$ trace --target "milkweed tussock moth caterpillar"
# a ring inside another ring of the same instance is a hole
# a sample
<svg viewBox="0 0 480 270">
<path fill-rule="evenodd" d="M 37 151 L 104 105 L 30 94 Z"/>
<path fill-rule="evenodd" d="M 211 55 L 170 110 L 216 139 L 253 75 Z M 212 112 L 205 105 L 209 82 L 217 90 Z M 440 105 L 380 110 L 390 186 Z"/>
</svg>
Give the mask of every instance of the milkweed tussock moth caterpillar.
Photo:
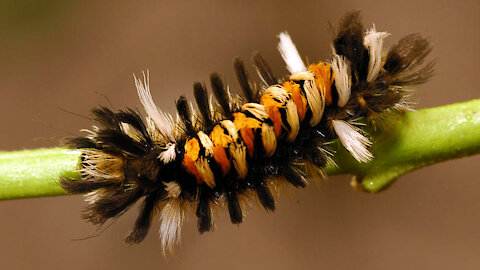
<svg viewBox="0 0 480 270">
<path fill-rule="evenodd" d="M 287 32 L 280 33 L 278 48 L 290 74 L 284 79 L 277 78 L 263 58 L 258 53 L 253 56 L 253 63 L 263 84 L 259 87 L 254 86 L 241 60 L 234 59 L 234 69 L 243 97 L 235 96 L 227 90 L 220 76 L 215 73 L 210 76 L 211 88 L 217 103 L 212 101 L 204 84 L 194 82 L 194 92 L 198 114 L 184 96 L 176 101 L 177 120 L 158 109 L 151 97 L 148 72 L 141 78 L 135 77 L 135 84 L 146 113 L 146 118 L 130 108 L 114 112 L 102 106 L 91 111 L 96 124 L 82 136 L 64 139 L 63 144 L 81 151 L 80 180 L 62 177 L 61 186 L 70 193 L 85 193 L 88 203 L 84 216 L 87 221 L 100 226 L 110 219 L 119 217 L 139 200 L 143 200 L 135 225 L 125 238 L 126 243 L 139 243 L 146 237 L 155 213 L 160 216 L 160 237 L 163 249 L 171 251 L 180 238 L 180 230 L 188 208 L 193 208 L 198 221 L 198 230 L 202 233 L 213 229 L 214 208 L 223 206 L 227 208 L 232 223 L 239 224 L 244 220 L 244 207 L 256 200 L 268 211 L 275 211 L 274 191 L 284 182 L 297 187 L 305 187 L 307 171 L 321 174 L 332 154 L 325 146 L 337 138 L 358 162 L 367 162 L 374 158 L 368 148 L 372 143 L 365 134 L 358 120 L 372 126 L 385 112 L 401 112 L 409 108 L 407 91 L 429 79 L 433 72 L 433 62 L 424 62 L 432 48 L 429 42 L 417 34 L 406 36 L 388 50 L 383 49 L 383 41 L 389 34 L 372 28 L 365 30 L 357 11 L 345 15 L 341 21 L 333 43 L 334 52 L 330 61 L 306 65 Z"/>
</svg>

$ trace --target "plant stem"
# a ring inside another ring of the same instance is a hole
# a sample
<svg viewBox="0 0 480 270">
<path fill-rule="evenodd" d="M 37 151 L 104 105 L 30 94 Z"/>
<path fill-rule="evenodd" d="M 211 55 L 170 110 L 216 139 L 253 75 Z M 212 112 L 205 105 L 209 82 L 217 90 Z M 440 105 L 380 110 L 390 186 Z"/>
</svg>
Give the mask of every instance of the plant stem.
<svg viewBox="0 0 480 270">
<path fill-rule="evenodd" d="M 360 188 L 368 192 L 375 193 L 392 184 L 395 179 L 407 172 L 439 162 L 480 153 L 480 99 L 416 111 L 408 112 L 399 118 L 390 131 L 380 131 L 373 135 L 374 143 L 371 150 L 375 157 L 371 162 L 358 164 L 343 147 L 339 147 L 334 159 L 338 163 L 338 168 L 331 166 L 326 170 L 329 175 L 350 173 L 354 175 Z"/>
<path fill-rule="evenodd" d="M 63 190 L 57 183 L 60 174 L 79 177 L 75 171 L 79 157 L 79 153 L 75 151 L 69 151 L 63 148 L 52 148 L 48 149 L 43 149 L 27 150 L 7 152 L 0 152 L 0 200 L 61 195 L 67 194 Z"/>
<path fill-rule="evenodd" d="M 343 174 L 354 174 L 356 181 L 356 186 L 368 192 L 375 193 L 390 185 L 398 177 L 410 171 L 439 162 L 480 153 L 480 99 L 460 103 L 427 109 L 414 112 L 408 112 L 399 118 L 389 129 L 372 133 L 374 144 L 371 150 L 375 157 L 372 161 L 365 163 L 357 163 L 338 141 L 335 143 L 336 151 L 334 157 L 337 167 L 329 165 L 326 170 L 328 175 Z M 57 184 L 60 173 L 72 177 L 80 177 L 76 171 L 79 155 L 77 151 L 71 151 L 61 148 L 53 148 L 7 152 L 0 152 L 0 200 L 61 195 L 67 194 Z"/>
</svg>

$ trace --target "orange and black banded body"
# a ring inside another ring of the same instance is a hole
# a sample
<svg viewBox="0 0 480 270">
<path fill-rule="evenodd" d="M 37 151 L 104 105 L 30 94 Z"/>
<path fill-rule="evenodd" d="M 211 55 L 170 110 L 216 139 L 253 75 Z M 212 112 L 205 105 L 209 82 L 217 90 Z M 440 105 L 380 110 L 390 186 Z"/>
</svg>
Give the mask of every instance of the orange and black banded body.
<svg viewBox="0 0 480 270">
<path fill-rule="evenodd" d="M 195 186 L 189 189 L 195 193 L 199 188 L 199 194 L 191 194 L 186 197 L 200 199 L 196 213 L 199 219 L 199 228 L 201 232 L 209 230 L 212 224 L 208 202 L 225 195 L 232 223 L 240 223 L 243 217 L 237 195 L 249 189 L 255 190 L 262 205 L 269 211 L 273 211 L 275 207 L 273 196 L 265 183 L 266 177 L 282 177 L 295 186 L 303 187 L 306 183 L 301 163 L 306 158 L 322 169 L 327 159 L 323 151 L 309 145 L 321 145 L 325 140 L 317 127 L 321 119 L 321 111 L 312 110 L 312 106 L 322 107 L 325 99 L 329 98 L 333 81 L 333 74 L 330 66 L 324 62 L 308 67 L 313 72 L 306 72 L 282 83 L 270 86 L 263 91 L 259 98 L 250 100 L 235 109 L 231 108 L 231 102 L 227 102 L 221 110 L 232 117 L 219 120 L 200 119 L 204 122 L 212 122 L 210 126 L 201 125 L 198 129 L 192 126 L 184 129 L 193 131 L 180 145 L 184 147 L 178 149 L 177 160 L 182 163 L 179 169 L 187 172 L 190 184 Z M 185 99 L 181 99 L 177 104 L 181 116 L 190 114 L 184 111 L 187 107 L 180 104 Z M 236 60 L 237 73 L 244 72 L 241 62 Z M 218 77 L 215 73 L 211 78 L 213 87 Z M 203 101 L 197 98 L 200 108 Z M 207 91 L 202 86 L 202 89 L 196 91 Z M 226 93 L 225 89 L 216 89 Z M 309 96 L 318 96 L 317 100 Z"/>
<path fill-rule="evenodd" d="M 219 75 L 215 73 L 210 76 L 211 89 L 218 103 L 212 105 L 205 84 L 194 83 L 194 93 L 199 113 L 193 113 L 188 101 L 182 96 L 176 103 L 178 117 L 177 121 L 157 109 L 150 95 L 147 76 L 143 81 L 136 79 L 137 90 L 147 113 L 146 119 L 131 109 L 115 112 L 103 107 L 92 110 L 97 125 L 83 137 L 65 139 L 63 144 L 82 151 L 81 180 L 63 178 L 61 184 L 68 191 L 74 193 L 86 193 L 90 203 L 84 217 L 94 224 L 101 225 L 109 219 L 120 216 L 139 199 L 144 198 L 140 214 L 133 229 L 126 238 L 126 242 L 135 243 L 142 241 L 147 234 L 156 208 L 160 214 L 160 233 L 163 246 L 169 248 L 178 241 L 186 209 L 192 206 L 198 219 L 199 232 L 209 231 L 213 225 L 213 207 L 224 204 L 228 209 L 232 223 L 241 223 L 243 219 L 243 208 L 254 195 L 267 211 L 275 211 L 275 201 L 271 188 L 283 180 L 296 187 L 306 186 L 307 167 L 314 167 L 321 172 L 333 154 L 326 149 L 327 144 L 337 138 L 358 162 L 367 162 L 373 157 L 368 150 L 370 142 L 356 122 L 360 118 L 368 124 L 374 124 L 385 112 L 406 110 L 407 106 L 405 90 L 425 82 L 432 74 L 432 63 L 423 63 L 431 48 L 429 42 L 416 34 L 405 37 L 386 52 L 382 49 L 383 39 L 389 34 L 372 29 L 365 31 L 357 11 L 343 17 L 333 44 L 334 54 L 332 60 L 305 66 L 287 33 L 281 33 L 279 48 L 291 74 L 285 78 L 277 78 L 259 53 L 254 55 L 253 62 L 264 85 L 255 88 L 241 60 L 235 59 L 234 70 L 244 97 L 231 97 Z"/>
</svg>

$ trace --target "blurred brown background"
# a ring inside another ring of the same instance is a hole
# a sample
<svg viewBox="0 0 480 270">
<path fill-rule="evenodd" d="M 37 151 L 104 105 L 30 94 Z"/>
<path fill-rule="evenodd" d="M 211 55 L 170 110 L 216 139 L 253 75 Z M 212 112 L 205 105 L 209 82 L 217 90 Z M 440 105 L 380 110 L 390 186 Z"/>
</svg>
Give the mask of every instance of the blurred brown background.
<svg viewBox="0 0 480 270">
<path fill-rule="evenodd" d="M 261 51 L 270 62 L 277 74 L 285 74 L 284 65 L 276 49 L 276 34 L 287 29 L 303 55 L 314 61 L 329 58 L 331 35 L 328 31 L 328 20 L 335 24 L 346 11 L 361 8 L 366 26 L 375 22 L 377 29 L 389 31 L 388 45 L 409 33 L 419 32 L 431 38 L 435 46 L 433 54 L 439 59 L 434 79 L 419 90 L 415 97 L 419 108 L 435 106 L 478 98 L 479 51 L 480 1 L 298 1 L 193 1 L 187 4 L 170 1 L 88 1 L 74 2 L 57 0 L 31 1 L 2 0 L 0 4 L 0 112 L 2 119 L 0 150 L 11 150 L 55 146 L 60 137 L 78 133 L 78 129 L 92 125 L 88 120 L 66 112 L 61 109 L 84 115 L 96 104 L 108 105 L 107 96 L 113 107 L 140 106 L 133 83 L 132 73 L 140 74 L 143 69 L 150 69 L 153 96 L 158 106 L 173 113 L 175 100 L 181 93 L 192 97 L 192 83 L 197 80 L 206 81 L 210 72 L 217 71 L 236 89 L 230 62 L 236 55 L 248 60 L 253 49 Z M 135 220 L 136 209 L 132 210 L 97 238 L 81 241 L 71 241 L 86 236 L 94 228 L 80 219 L 80 211 L 85 204 L 80 196 L 72 196 L 0 202 L 0 269 L 350 269 L 478 269 L 480 262 L 480 169 L 480 156 L 435 165 L 403 176 L 389 191 L 376 195 L 360 194 L 349 188 L 349 176 L 331 178 L 319 187 L 311 184 L 306 190 L 296 190 L 280 198 L 277 212 L 271 215 L 254 208 L 241 226 L 230 225 L 227 214 L 220 217 L 215 232 L 199 235 L 196 231 L 193 217 L 184 225 L 182 243 L 174 256 L 162 257 L 158 236 L 158 222 L 154 224 L 146 241 L 135 247 L 120 242 Z"/>
</svg>

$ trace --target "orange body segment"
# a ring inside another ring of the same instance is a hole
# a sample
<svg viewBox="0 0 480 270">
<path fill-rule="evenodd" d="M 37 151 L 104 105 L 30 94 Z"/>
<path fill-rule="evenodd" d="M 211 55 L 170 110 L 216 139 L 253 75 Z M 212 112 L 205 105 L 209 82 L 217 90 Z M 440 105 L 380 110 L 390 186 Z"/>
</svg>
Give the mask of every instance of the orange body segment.
<svg viewBox="0 0 480 270">
<path fill-rule="evenodd" d="M 332 72 L 331 66 L 329 64 L 322 62 L 317 63 L 319 64 L 312 64 L 308 66 L 308 70 L 314 73 L 316 86 L 319 90 L 324 89 L 325 93 L 325 103 L 327 106 L 332 104 L 332 100 L 331 87 L 334 81 L 335 76 Z"/>
<path fill-rule="evenodd" d="M 279 108 L 283 108 L 285 106 L 283 104 L 277 101 L 271 96 L 267 94 L 264 94 L 260 99 L 260 104 L 264 105 L 266 109 L 267 114 L 268 114 L 274 125 L 275 136 L 278 137 L 280 136 L 282 128 L 282 124 L 281 115 L 279 109 Z"/>
<path fill-rule="evenodd" d="M 204 181 L 201 178 L 197 168 L 196 167 L 195 163 L 199 156 L 200 148 L 199 141 L 195 138 L 191 138 L 186 141 L 185 146 L 185 154 L 182 163 L 185 167 L 189 173 L 195 176 L 198 184 L 200 184 Z"/>
<path fill-rule="evenodd" d="M 210 138 L 214 146 L 213 149 L 213 155 L 216 162 L 221 168 L 223 175 L 226 175 L 229 171 L 231 167 L 230 161 L 226 154 L 225 150 L 228 146 L 233 140 L 229 135 L 225 134 L 224 129 L 220 125 L 216 125 L 210 134 Z"/>
<path fill-rule="evenodd" d="M 305 117 L 305 116 L 307 109 L 307 100 L 303 94 L 302 96 L 300 85 L 292 81 L 286 81 L 282 85 L 287 92 L 291 94 L 292 98 L 296 105 L 299 118 L 300 122 L 302 122 Z"/>
<path fill-rule="evenodd" d="M 253 156 L 254 146 L 254 130 L 261 128 L 261 123 L 259 120 L 252 118 L 246 116 L 245 114 L 241 113 L 235 113 L 233 114 L 234 118 L 234 123 L 236 127 L 240 132 L 240 136 L 241 136 L 244 142 L 247 147 L 248 152 L 250 156 Z"/>
</svg>

